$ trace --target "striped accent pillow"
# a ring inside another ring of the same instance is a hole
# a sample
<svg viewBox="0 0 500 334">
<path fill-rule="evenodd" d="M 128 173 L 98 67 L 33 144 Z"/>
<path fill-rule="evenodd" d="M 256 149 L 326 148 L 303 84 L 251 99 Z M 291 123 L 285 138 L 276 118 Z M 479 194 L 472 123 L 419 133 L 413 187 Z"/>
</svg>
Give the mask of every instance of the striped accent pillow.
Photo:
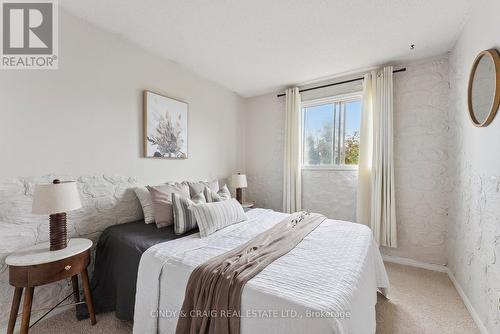
<svg viewBox="0 0 500 334">
<path fill-rule="evenodd" d="M 186 197 L 180 195 L 176 193 L 172 193 L 172 199 L 174 222 L 174 232 L 179 235 L 184 233 L 197 227 L 197 225 L 195 217 L 189 209 L 194 205 L 198 203 L 206 203 L 206 200 L 202 191 L 201 193 L 195 195 L 190 199 Z"/>
<path fill-rule="evenodd" d="M 194 215 L 199 228 L 201 237 L 205 237 L 227 226 L 247 220 L 247 217 L 240 203 L 235 199 L 231 199 L 223 201 L 210 203 L 195 204 L 190 207 L 190 210 Z"/>
<path fill-rule="evenodd" d="M 231 194 L 226 184 L 220 190 L 216 192 L 208 187 L 205 187 L 204 192 L 205 197 L 208 203 L 215 202 L 219 202 L 225 200 L 227 200 L 231 198 Z"/>
</svg>

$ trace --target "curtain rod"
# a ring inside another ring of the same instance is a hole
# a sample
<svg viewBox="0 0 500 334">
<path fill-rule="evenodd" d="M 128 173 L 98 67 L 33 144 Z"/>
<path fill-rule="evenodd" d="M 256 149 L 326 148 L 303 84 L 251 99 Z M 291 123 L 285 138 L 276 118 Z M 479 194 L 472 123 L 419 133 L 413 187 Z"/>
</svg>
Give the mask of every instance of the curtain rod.
<svg viewBox="0 0 500 334">
<path fill-rule="evenodd" d="M 299 90 L 299 93 L 329 87 L 348 83 L 358 81 L 365 79 L 362 77 L 359 78 L 356 78 L 348 80 L 333 83 L 309 88 Z M 397 70 L 393 70 L 393 73 L 405 72 L 407 68 L 402 68 Z M 281 97 L 287 95 L 284 93 L 282 93 L 277 95 L 277 97 Z"/>
</svg>

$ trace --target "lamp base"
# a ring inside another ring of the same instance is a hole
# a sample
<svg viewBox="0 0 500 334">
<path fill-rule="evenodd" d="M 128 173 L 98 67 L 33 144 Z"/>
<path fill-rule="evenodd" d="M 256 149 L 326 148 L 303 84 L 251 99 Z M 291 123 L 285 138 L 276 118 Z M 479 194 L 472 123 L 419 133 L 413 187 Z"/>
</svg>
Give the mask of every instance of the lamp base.
<svg viewBox="0 0 500 334">
<path fill-rule="evenodd" d="M 67 247 L 67 224 L 66 213 L 56 213 L 49 216 L 50 251 L 60 250 Z"/>
<path fill-rule="evenodd" d="M 236 199 L 241 205 L 242 203 L 242 188 L 236 188 Z"/>
</svg>

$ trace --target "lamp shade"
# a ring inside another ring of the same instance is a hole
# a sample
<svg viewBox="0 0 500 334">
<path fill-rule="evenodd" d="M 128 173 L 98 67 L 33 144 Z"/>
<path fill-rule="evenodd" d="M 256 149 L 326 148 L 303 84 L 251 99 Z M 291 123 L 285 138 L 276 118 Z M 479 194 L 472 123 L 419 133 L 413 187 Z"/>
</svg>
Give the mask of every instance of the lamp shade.
<svg viewBox="0 0 500 334">
<path fill-rule="evenodd" d="M 247 179 L 245 174 L 234 174 L 233 176 L 232 174 L 231 185 L 235 188 L 246 188 L 247 186 Z"/>
<path fill-rule="evenodd" d="M 35 184 L 32 209 L 32 214 L 51 214 L 67 212 L 81 208 L 81 203 L 77 185 L 77 183 L 73 181 L 67 181 L 63 182 L 50 184 Z"/>
</svg>

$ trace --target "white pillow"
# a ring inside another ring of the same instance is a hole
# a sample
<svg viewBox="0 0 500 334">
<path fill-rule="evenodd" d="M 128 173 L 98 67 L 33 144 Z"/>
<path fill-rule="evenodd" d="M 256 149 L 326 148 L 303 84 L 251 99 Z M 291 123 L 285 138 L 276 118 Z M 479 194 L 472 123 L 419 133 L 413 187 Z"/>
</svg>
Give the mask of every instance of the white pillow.
<svg viewBox="0 0 500 334">
<path fill-rule="evenodd" d="M 172 198 L 171 194 L 175 192 L 181 195 L 189 198 L 190 196 L 189 188 L 187 184 L 175 183 L 170 183 L 157 186 L 148 186 L 146 187 L 149 191 L 153 205 L 154 217 L 155 222 L 158 228 L 171 225 L 173 224 L 173 212 L 171 198 Z"/>
<path fill-rule="evenodd" d="M 149 191 L 146 187 L 142 186 L 143 187 L 138 187 L 134 188 L 135 193 L 139 200 L 142 207 L 144 218 L 144 220 L 146 224 L 150 224 L 155 222 L 154 215 L 154 208 L 151 195 Z"/>
<path fill-rule="evenodd" d="M 189 210 L 193 213 L 200 232 L 200 237 L 205 237 L 227 226 L 247 220 L 247 217 L 241 205 L 235 198 L 218 202 L 194 204 L 189 207 Z"/>
<path fill-rule="evenodd" d="M 208 181 L 202 181 L 194 182 L 184 181 L 189 185 L 190 191 L 190 193 L 191 197 L 192 197 L 204 191 L 205 187 L 209 187 L 212 190 L 216 192 L 219 191 L 219 185 L 218 180 Z"/>
<path fill-rule="evenodd" d="M 227 200 L 231 198 L 231 194 L 226 184 L 218 191 L 214 191 L 208 187 L 205 187 L 204 192 L 205 197 L 208 203 L 215 202 L 219 202 L 225 200 Z"/>
</svg>

